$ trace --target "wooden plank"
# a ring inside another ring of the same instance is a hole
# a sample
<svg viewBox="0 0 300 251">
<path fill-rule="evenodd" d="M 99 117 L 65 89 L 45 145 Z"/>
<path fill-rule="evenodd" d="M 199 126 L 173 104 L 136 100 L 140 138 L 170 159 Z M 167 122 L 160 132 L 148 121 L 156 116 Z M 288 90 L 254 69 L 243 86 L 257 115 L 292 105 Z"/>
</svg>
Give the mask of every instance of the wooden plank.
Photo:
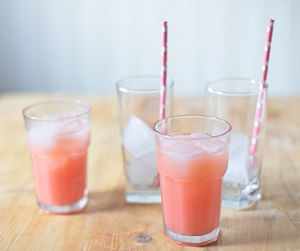
<svg viewBox="0 0 300 251">
<path fill-rule="evenodd" d="M 160 205 L 137 205 L 127 204 L 124 199 L 124 179 L 122 165 L 118 118 L 118 110 L 116 97 L 80 97 L 92 105 L 93 113 L 92 137 L 88 160 L 89 164 L 88 175 L 89 203 L 86 209 L 80 214 L 64 216 L 44 214 L 37 208 L 29 153 L 26 146 L 24 126 L 21 111 L 25 106 L 39 101 L 63 97 L 44 95 L 15 94 L 0 96 L 0 231 L 0 250 L 193 250 L 197 248 L 179 246 L 164 236 L 162 228 L 162 214 Z M 263 199 L 251 209 L 240 211 L 222 208 L 221 233 L 217 242 L 201 249 L 204 250 L 300 250 L 300 118 L 299 114 L 300 97 L 286 99 L 272 99 L 269 103 L 266 146 L 262 179 Z M 191 113 L 202 113 L 202 99 L 178 99 L 174 114 Z"/>
</svg>

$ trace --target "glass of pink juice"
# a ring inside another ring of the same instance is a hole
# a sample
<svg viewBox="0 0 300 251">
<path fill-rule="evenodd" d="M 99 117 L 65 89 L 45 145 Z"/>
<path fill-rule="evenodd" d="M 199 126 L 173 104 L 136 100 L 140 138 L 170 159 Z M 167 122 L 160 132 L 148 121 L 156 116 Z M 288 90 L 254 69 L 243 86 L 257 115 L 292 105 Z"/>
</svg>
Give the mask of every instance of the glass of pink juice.
<svg viewBox="0 0 300 251">
<path fill-rule="evenodd" d="M 159 121 L 154 125 L 155 138 L 156 142 L 156 154 L 162 200 L 163 218 L 165 234 L 177 243 L 186 245 L 199 246 L 207 244 L 217 240 L 219 229 L 219 225 L 222 191 L 222 179 L 227 169 L 228 155 L 231 126 L 228 122 L 218 118 L 207 116 L 191 116 L 187 115 L 167 118 Z"/>
<path fill-rule="evenodd" d="M 50 101 L 29 106 L 23 110 L 28 146 L 31 155 L 37 200 L 39 207 L 43 210 L 50 213 L 63 214 L 73 213 L 81 211 L 86 205 L 88 200 L 87 195 L 86 181 L 87 171 L 87 152 L 90 141 L 91 117 L 91 109 L 89 105 L 80 101 Z"/>
</svg>

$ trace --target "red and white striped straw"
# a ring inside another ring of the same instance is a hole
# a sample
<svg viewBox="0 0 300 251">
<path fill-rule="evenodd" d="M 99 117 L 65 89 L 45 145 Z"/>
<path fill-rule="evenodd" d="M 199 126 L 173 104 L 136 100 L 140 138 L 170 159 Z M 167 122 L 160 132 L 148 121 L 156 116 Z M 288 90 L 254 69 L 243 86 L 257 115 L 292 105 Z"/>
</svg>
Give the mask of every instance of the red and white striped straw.
<svg viewBox="0 0 300 251">
<path fill-rule="evenodd" d="M 268 66 L 271 47 L 271 45 L 273 30 L 274 20 L 270 19 L 268 22 L 267 36 L 266 41 L 265 48 L 264 61 L 263 59 L 262 73 L 260 83 L 260 90 L 258 96 L 256 110 L 252 139 L 250 153 L 252 160 L 254 160 L 255 155 L 257 151 L 258 141 L 260 132 L 262 116 L 264 107 L 264 102 L 266 91 L 265 93 L 267 75 L 268 71 Z"/>
<path fill-rule="evenodd" d="M 162 25 L 162 63 L 161 82 L 161 88 L 160 107 L 160 119 L 164 119 L 166 116 L 166 93 L 167 69 L 167 37 L 168 33 L 167 26 L 167 21 L 164 21 Z"/>
</svg>

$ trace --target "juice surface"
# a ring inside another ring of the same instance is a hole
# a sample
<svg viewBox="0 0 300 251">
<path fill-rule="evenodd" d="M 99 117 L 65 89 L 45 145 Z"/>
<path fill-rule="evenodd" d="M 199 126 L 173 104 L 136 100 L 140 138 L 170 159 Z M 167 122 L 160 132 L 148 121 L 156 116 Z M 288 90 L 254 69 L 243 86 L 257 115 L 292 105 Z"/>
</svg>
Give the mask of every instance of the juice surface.
<svg viewBox="0 0 300 251">
<path fill-rule="evenodd" d="M 74 203 L 84 197 L 86 186 L 87 152 L 90 136 L 90 128 L 82 123 L 75 122 L 65 126 L 67 127 L 54 125 L 39 128 L 35 128 L 27 132 L 28 144 L 31 154 L 36 190 L 38 200 L 42 203 L 48 205 L 69 205 Z"/>
<path fill-rule="evenodd" d="M 176 233 L 184 235 L 193 235 L 200 236 L 211 232 L 219 226 L 220 210 L 221 204 L 222 178 L 227 168 L 228 154 L 228 150 L 225 143 L 218 139 L 202 139 L 198 141 L 190 141 L 186 138 L 178 141 L 174 140 L 161 141 L 157 150 L 157 163 L 160 181 L 160 185 L 164 218 L 164 222 L 168 229 Z"/>
</svg>

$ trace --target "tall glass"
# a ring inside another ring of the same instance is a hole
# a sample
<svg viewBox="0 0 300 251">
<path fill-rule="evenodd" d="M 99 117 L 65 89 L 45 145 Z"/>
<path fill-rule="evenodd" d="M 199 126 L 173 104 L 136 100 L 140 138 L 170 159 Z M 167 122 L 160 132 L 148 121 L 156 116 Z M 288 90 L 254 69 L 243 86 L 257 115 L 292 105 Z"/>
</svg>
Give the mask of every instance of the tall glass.
<svg viewBox="0 0 300 251">
<path fill-rule="evenodd" d="M 159 119 L 160 99 L 160 76 L 139 76 L 137 77 L 130 77 L 119 81 L 116 85 L 120 108 L 121 144 L 122 142 L 123 163 L 126 176 L 127 185 L 125 193 L 126 202 L 137 203 L 158 203 L 161 201 L 158 181 L 155 157 L 155 149 L 154 138 L 152 128 L 154 123 Z M 167 116 L 170 116 L 172 112 L 173 86 L 173 81 L 167 80 L 167 93 L 166 108 Z"/>
<path fill-rule="evenodd" d="M 260 84 L 254 80 L 241 78 L 226 78 L 219 80 L 213 81 L 206 84 L 205 107 L 206 114 L 224 118 L 232 124 L 232 132 L 229 159 L 229 167 L 224 177 L 223 192 L 223 205 L 235 209 L 242 209 L 250 206 L 261 198 L 260 180 L 263 156 L 263 149 L 265 126 L 265 104 L 267 88 L 260 89 Z M 250 153 L 258 96 L 260 92 L 264 96 L 264 100 L 262 110 L 263 111 L 260 122 L 260 131 L 258 145 L 254 158 Z"/>
<path fill-rule="evenodd" d="M 156 149 L 157 165 L 159 174 L 163 213 L 164 230 L 166 235 L 180 244 L 196 246 L 204 245 L 217 240 L 219 229 L 220 210 L 221 204 L 222 180 L 227 168 L 229 145 L 231 126 L 228 122 L 215 117 L 203 116 L 190 116 L 177 116 L 164 119 L 159 121 L 154 125 L 154 129 L 156 142 Z"/>
<path fill-rule="evenodd" d="M 82 210 L 86 205 L 88 200 L 87 195 L 86 181 L 87 165 L 87 151 L 90 141 L 91 117 L 91 109 L 89 105 L 80 101 L 50 101 L 29 106 L 23 110 L 24 119 L 29 150 L 31 155 L 35 184 L 35 188 L 38 204 L 41 209 L 49 213 L 64 214 L 77 212 Z"/>
</svg>

